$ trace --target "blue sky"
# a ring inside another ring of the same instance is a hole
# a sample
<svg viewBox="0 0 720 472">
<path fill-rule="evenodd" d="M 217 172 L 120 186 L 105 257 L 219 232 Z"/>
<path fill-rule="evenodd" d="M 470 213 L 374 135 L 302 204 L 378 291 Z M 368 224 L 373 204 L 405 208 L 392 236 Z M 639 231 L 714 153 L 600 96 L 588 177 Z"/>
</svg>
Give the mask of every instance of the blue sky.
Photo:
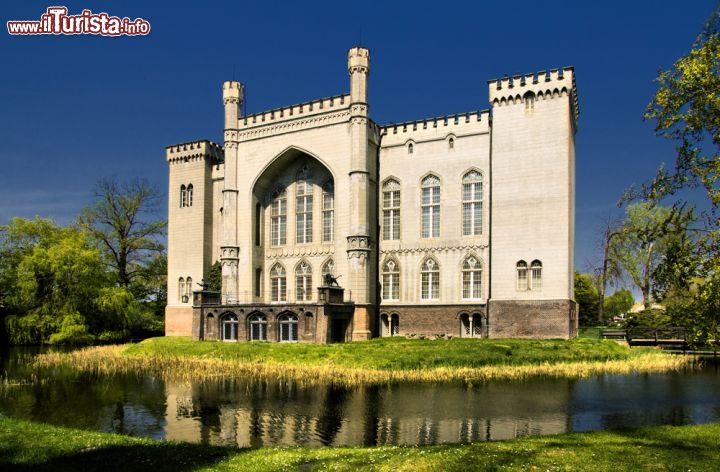
<svg viewBox="0 0 720 472">
<path fill-rule="evenodd" d="M 487 79 L 571 65 L 576 67 L 581 113 L 577 139 L 576 267 L 584 271 L 597 256 L 596 244 L 603 218 L 618 212 L 615 205 L 624 188 L 650 178 L 662 162 L 674 160 L 673 144 L 654 136 L 651 123 L 642 122 L 642 113 L 654 93 L 656 72 L 687 52 L 713 8 L 714 2 L 624 1 L 587 2 L 517 1 L 511 2 L 271 2 L 63 2 L 73 14 L 85 8 L 122 17 L 142 17 L 151 23 L 152 31 L 148 37 L 37 36 L 10 37 L 4 27 L 0 39 L 0 225 L 13 216 L 48 216 L 66 224 L 92 200 L 92 186 L 99 177 L 146 178 L 164 193 L 168 190 L 164 146 L 199 138 L 222 141 L 221 82 L 234 78 L 246 84 L 248 113 L 347 92 L 346 50 L 360 41 L 371 50 L 370 104 L 372 118 L 382 124 L 488 108 Z M 20 1 L 2 5 L 1 20 L 36 20 L 53 3 Z"/>
</svg>

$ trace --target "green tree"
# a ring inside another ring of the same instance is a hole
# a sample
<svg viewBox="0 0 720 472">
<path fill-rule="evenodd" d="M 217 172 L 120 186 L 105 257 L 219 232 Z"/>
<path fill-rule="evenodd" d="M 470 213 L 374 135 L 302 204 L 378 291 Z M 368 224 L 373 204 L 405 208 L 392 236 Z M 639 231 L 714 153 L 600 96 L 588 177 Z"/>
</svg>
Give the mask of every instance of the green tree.
<svg viewBox="0 0 720 472">
<path fill-rule="evenodd" d="M 595 286 L 592 275 L 588 274 L 581 274 L 575 271 L 574 291 L 575 289 L 575 299 L 579 306 L 579 321 L 582 326 L 590 326 L 597 322 L 596 315 L 598 311 L 598 292 Z"/>
<path fill-rule="evenodd" d="M 137 180 L 124 184 L 105 179 L 98 182 L 95 189 L 96 201 L 94 205 L 84 210 L 79 219 L 80 225 L 88 231 L 95 238 L 106 257 L 106 261 L 115 273 L 118 284 L 126 288 L 135 289 L 134 282 L 142 276 L 145 269 L 156 255 L 165 249 L 159 240 L 164 234 L 166 222 L 155 217 L 159 205 L 158 192 L 144 180 Z"/>
<path fill-rule="evenodd" d="M 628 313 L 634 304 L 634 298 L 632 292 L 627 289 L 620 289 L 604 299 L 604 311 L 607 317 L 609 318 Z"/>
<path fill-rule="evenodd" d="M 222 267 L 220 262 L 216 261 L 210 268 L 208 272 L 207 278 L 207 282 L 209 286 L 209 290 L 216 291 L 221 291 L 222 287 Z"/>
</svg>

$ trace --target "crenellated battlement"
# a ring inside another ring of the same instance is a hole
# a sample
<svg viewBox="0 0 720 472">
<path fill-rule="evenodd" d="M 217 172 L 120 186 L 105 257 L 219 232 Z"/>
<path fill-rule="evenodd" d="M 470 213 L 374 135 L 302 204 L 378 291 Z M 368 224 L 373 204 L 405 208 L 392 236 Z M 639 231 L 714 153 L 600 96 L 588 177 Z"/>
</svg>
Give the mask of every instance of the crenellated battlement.
<svg viewBox="0 0 720 472">
<path fill-rule="evenodd" d="M 383 137 L 382 147 L 404 144 L 407 140 L 420 141 L 430 139 L 443 139 L 448 135 L 461 136 L 467 134 L 474 134 L 488 132 L 490 124 L 489 115 L 489 110 L 484 110 L 437 117 L 399 123 L 393 123 L 381 127 L 380 131 Z"/>
<path fill-rule="evenodd" d="M 216 164 L 220 163 L 224 161 L 224 152 L 222 146 L 209 140 L 198 140 L 179 144 L 171 145 L 166 147 L 166 158 L 168 163 L 185 162 L 195 159 L 210 159 L 211 163 Z"/>
<path fill-rule="evenodd" d="M 301 103 L 281 108 L 274 109 L 245 116 L 239 118 L 238 129 L 247 128 L 285 121 L 294 119 L 348 108 L 350 105 L 350 94 L 342 94 Z"/>
<path fill-rule="evenodd" d="M 540 71 L 536 73 L 518 74 L 488 81 L 489 91 L 489 100 L 492 106 L 503 106 L 524 103 L 526 98 L 531 97 L 536 100 L 550 99 L 563 96 L 569 96 L 576 124 L 579 117 L 579 106 L 573 66 L 560 69 L 552 69 L 548 71 Z"/>
</svg>

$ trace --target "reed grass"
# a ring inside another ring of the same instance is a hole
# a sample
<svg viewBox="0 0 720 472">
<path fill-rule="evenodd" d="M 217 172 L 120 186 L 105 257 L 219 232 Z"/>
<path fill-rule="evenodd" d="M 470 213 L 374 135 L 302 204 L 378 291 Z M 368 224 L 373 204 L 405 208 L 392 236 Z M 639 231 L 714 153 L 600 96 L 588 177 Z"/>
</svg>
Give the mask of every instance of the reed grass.
<svg viewBox="0 0 720 472">
<path fill-rule="evenodd" d="M 52 352 L 35 357 L 34 366 L 39 369 L 68 368 L 76 372 L 93 375 L 135 374 L 150 375 L 167 380 L 186 381 L 209 379 L 223 379 L 294 380 L 309 384 L 335 384 L 349 386 L 364 384 L 378 384 L 408 382 L 460 382 L 472 384 L 496 380 L 523 380 L 531 377 L 564 378 L 581 378 L 604 374 L 655 373 L 680 370 L 692 366 L 694 361 L 691 356 L 671 355 L 648 349 L 627 353 L 625 357 L 617 359 L 551 362 L 547 360 L 533 363 L 517 364 L 504 363 L 469 367 L 458 365 L 408 369 L 385 369 L 339 365 L 332 362 L 279 362 L 273 359 L 223 358 L 164 352 L 153 355 L 147 353 L 133 354 L 132 346 L 96 346 L 66 353 Z M 442 350 L 435 355 L 442 356 Z"/>
</svg>

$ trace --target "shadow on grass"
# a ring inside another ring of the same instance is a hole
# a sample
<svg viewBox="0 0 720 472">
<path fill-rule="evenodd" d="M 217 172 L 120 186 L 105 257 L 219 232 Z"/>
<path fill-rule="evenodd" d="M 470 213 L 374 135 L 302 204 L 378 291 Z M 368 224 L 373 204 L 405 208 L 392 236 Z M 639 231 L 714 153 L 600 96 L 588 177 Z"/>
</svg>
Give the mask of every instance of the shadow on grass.
<svg viewBox="0 0 720 472">
<path fill-rule="evenodd" d="M 84 472 L 99 471 L 103 472 L 145 470 L 154 472 L 171 471 L 186 471 L 195 470 L 200 467 L 210 466 L 246 451 L 241 449 L 198 445 L 166 443 L 142 444 L 112 445 L 69 452 L 59 452 L 43 457 L 34 458 L 29 461 L 21 461 L 33 463 L 17 464 L 12 462 L 20 462 L 20 450 L 13 447 L 0 446 L 0 469 L 4 471 L 80 471 Z"/>
</svg>

